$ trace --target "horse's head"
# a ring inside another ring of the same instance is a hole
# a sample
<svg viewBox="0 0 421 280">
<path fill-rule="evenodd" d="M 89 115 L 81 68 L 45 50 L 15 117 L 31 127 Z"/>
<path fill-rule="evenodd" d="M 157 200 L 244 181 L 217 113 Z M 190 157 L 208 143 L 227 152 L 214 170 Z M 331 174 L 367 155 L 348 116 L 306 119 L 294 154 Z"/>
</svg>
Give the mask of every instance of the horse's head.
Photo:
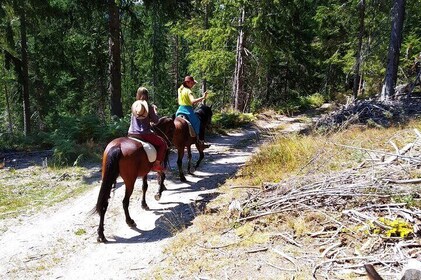
<svg viewBox="0 0 421 280">
<path fill-rule="evenodd" d="M 210 106 L 204 105 L 206 104 L 201 104 L 195 111 L 201 121 L 205 126 L 206 127 L 208 127 L 211 123 L 213 113 L 212 110 L 212 105 Z"/>
<path fill-rule="evenodd" d="M 161 117 L 158 121 L 157 123 L 152 125 L 152 129 L 160 136 L 166 141 L 168 146 L 171 146 L 172 141 L 175 129 L 175 125 L 173 119 L 169 117 Z"/>
</svg>

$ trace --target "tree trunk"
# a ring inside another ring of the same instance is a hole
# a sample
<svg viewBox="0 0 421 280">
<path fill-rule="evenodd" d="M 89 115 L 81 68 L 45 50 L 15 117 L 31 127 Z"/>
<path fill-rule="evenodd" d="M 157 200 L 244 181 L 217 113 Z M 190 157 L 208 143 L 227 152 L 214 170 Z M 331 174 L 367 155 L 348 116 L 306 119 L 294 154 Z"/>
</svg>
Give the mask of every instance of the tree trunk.
<svg viewBox="0 0 421 280">
<path fill-rule="evenodd" d="M 109 69 L 110 81 L 109 90 L 111 98 L 111 115 L 114 115 L 122 119 L 123 115 L 121 96 L 121 51 L 120 32 L 120 28 L 119 9 L 114 0 L 108 0 L 109 26 L 110 37 L 109 38 L 109 57 L 110 55 Z"/>
<path fill-rule="evenodd" d="M 358 45 L 356 55 L 356 63 L 354 75 L 353 88 L 353 95 L 354 99 L 356 99 L 358 95 L 360 88 L 359 86 L 361 77 L 360 70 L 362 60 L 361 55 L 362 44 L 364 33 L 365 25 L 364 27 L 365 11 L 365 0 L 361 0 L 358 6 L 359 10 L 359 28 Z"/>
<path fill-rule="evenodd" d="M 26 20 L 25 11 L 22 2 L 22 7 L 18 8 L 20 20 L 21 49 L 22 65 L 21 71 L 22 77 L 23 99 L 23 107 L 24 129 L 24 135 L 27 136 L 31 132 L 30 113 L 29 89 L 29 75 L 28 64 L 27 43 L 26 24 Z"/>
<path fill-rule="evenodd" d="M 174 94 L 177 99 L 178 93 L 178 89 L 179 83 L 178 78 L 180 77 L 179 64 L 179 52 L 180 48 L 179 45 L 179 39 L 178 35 L 175 35 L 174 40 L 174 55 L 173 68 L 174 86 Z"/>
<path fill-rule="evenodd" d="M 209 4 L 205 4 L 204 22 L 204 28 L 206 31 L 209 27 Z M 203 93 L 206 92 L 207 88 L 207 82 L 206 78 L 203 78 L 202 81 L 202 91 Z M 202 47 L 206 50 L 207 48 L 206 44 L 205 46 Z M 206 100 L 204 100 L 203 103 L 206 104 Z M 203 76 L 203 73 L 202 74 Z"/>
<path fill-rule="evenodd" d="M 243 23 L 244 25 L 245 12 L 243 7 L 240 12 L 239 23 L 239 31 L 237 39 L 236 56 L 236 62 L 233 81 L 233 90 L 232 94 L 233 98 L 233 102 L 232 105 L 233 109 L 242 112 L 244 109 L 245 100 L 244 93 L 244 66 L 243 62 L 244 48 L 244 43 L 243 45 L 244 38 Z"/>
<path fill-rule="evenodd" d="M 7 83 L 5 79 L 4 84 L 5 98 L 6 102 L 6 106 L 8 122 L 8 131 L 12 136 L 13 134 L 13 127 L 11 113 L 9 98 L 8 88 L 7 87 Z"/>
<path fill-rule="evenodd" d="M 405 8 L 405 0 L 395 0 L 392 13 L 392 27 L 388 54 L 385 81 L 382 89 L 381 96 L 381 101 L 386 101 L 394 96 L 394 89 L 396 84 L 397 78 L 397 74 L 399 62 L 399 54 L 402 41 L 402 33 L 404 20 Z"/>
</svg>

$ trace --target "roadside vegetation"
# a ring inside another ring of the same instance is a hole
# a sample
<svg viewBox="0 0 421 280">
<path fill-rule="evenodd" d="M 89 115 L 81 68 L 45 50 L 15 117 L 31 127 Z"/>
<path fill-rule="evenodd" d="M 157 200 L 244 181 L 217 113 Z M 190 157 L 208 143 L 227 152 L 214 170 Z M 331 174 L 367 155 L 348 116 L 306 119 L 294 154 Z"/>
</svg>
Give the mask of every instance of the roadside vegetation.
<svg viewBox="0 0 421 280">
<path fill-rule="evenodd" d="M 358 125 L 328 135 L 315 132 L 308 134 L 297 134 L 273 137 L 259 148 L 259 150 L 234 177 L 218 189 L 219 195 L 196 218 L 192 227 L 172 231 L 175 237 L 166 249 L 167 259 L 159 266 L 154 269 L 154 279 L 182 279 L 192 275 L 197 275 L 212 279 L 217 279 L 229 273 L 230 277 L 249 279 L 261 276 L 265 279 L 289 279 L 293 275 L 297 279 L 308 279 L 313 273 L 312 265 L 306 265 L 306 254 L 311 259 L 310 255 L 326 255 L 331 245 L 352 244 L 356 239 L 360 240 L 355 245 L 356 255 L 361 257 L 364 249 L 361 245 L 365 240 L 367 244 L 377 235 L 383 238 L 399 238 L 403 241 L 413 235 L 412 227 L 401 219 L 391 220 L 379 218 L 390 230 L 385 231 L 372 223 L 368 229 L 363 230 L 359 227 L 350 228 L 350 236 L 332 238 L 326 246 L 318 247 L 313 238 L 327 227 L 331 226 L 334 215 L 329 206 L 301 211 L 287 211 L 283 213 L 274 213 L 254 219 L 244 220 L 249 214 L 247 209 L 236 209 L 242 200 L 250 200 L 266 189 L 283 182 L 282 186 L 295 185 L 291 178 L 304 178 L 349 170 L 363 165 L 366 160 L 370 158 L 371 151 L 381 151 L 393 153 L 395 148 L 391 144 L 402 147 L 417 140 L 413 129 L 421 129 L 421 120 L 415 119 L 404 125 L 398 125 L 387 128 L 379 128 Z M 388 199 L 379 200 L 380 204 L 403 203 L 410 207 L 421 207 L 421 200 L 410 187 L 404 194 L 396 193 Z M 420 178 L 421 174 L 418 169 L 407 170 L 409 178 Z M 345 279 L 359 279 L 355 271 L 345 272 Z M 369 205 L 378 200 L 362 200 L 350 203 Z M 368 189 L 368 194 L 375 191 Z"/>
</svg>

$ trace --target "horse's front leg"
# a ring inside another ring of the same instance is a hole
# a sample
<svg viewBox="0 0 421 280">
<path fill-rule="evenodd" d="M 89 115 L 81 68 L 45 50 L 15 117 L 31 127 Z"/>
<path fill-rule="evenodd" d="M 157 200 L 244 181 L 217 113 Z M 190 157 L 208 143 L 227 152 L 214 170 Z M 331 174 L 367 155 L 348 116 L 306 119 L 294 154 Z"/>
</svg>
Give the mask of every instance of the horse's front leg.
<svg viewBox="0 0 421 280">
<path fill-rule="evenodd" d="M 146 210 L 150 210 L 150 209 L 146 202 L 146 193 L 148 188 L 147 175 L 146 175 L 141 179 L 143 179 L 142 190 L 142 198 L 141 205 L 142 209 Z"/>
<path fill-rule="evenodd" d="M 167 190 L 164 184 L 164 183 L 166 176 L 164 172 L 159 172 L 157 175 L 158 182 L 159 186 L 159 190 L 158 191 L 155 195 L 155 199 L 158 200 L 160 200 L 161 196 L 163 191 Z"/>
<path fill-rule="evenodd" d="M 125 181 L 126 188 L 125 195 L 123 201 L 123 207 L 126 219 L 126 223 L 131 227 L 136 227 L 136 223 L 134 221 L 130 216 L 128 208 L 129 208 L 129 201 L 131 196 L 133 192 L 134 186 L 136 179 L 137 178 L 133 179 L 135 180 Z"/>
<path fill-rule="evenodd" d="M 203 159 L 204 158 L 204 154 L 203 150 L 199 150 L 199 158 L 197 162 L 196 163 L 195 168 L 196 170 Z"/>
<path fill-rule="evenodd" d="M 187 181 L 184 175 L 182 167 L 182 161 L 184 154 L 184 147 L 178 147 L 177 150 L 178 151 L 177 164 L 179 172 L 179 175 L 180 181 L 185 182 Z"/>
<path fill-rule="evenodd" d="M 193 174 L 193 171 L 191 169 L 192 161 L 192 157 L 191 146 L 188 146 L 187 149 L 188 161 L 188 165 L 187 170 L 189 174 Z"/>
</svg>

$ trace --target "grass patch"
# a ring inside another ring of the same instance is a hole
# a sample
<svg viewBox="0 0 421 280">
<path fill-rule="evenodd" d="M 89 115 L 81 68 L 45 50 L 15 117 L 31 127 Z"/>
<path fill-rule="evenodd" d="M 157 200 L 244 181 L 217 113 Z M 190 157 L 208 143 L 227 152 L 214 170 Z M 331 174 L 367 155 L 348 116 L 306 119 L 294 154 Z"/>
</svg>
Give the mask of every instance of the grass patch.
<svg viewBox="0 0 421 280">
<path fill-rule="evenodd" d="M 1 170 L 0 175 L 0 219 L 9 218 L 14 218 L 22 214 L 33 213 L 67 199 L 73 197 L 77 196 L 89 190 L 89 186 L 83 182 L 83 175 L 85 172 L 85 168 L 71 168 L 61 169 L 37 167 L 32 167 L 18 170 L 13 169 Z"/>
<path fill-rule="evenodd" d="M 86 234 L 86 230 L 84 229 L 79 228 L 79 230 L 78 228 L 75 232 L 75 235 L 80 236 Z"/>
<path fill-rule="evenodd" d="M 250 161 L 242 168 L 238 174 L 237 179 L 232 182 L 234 184 L 259 185 L 263 182 L 277 182 L 291 175 L 302 174 L 311 170 L 321 172 L 340 170 L 353 167 L 359 164 L 364 160 L 371 157 L 369 150 L 373 150 L 391 153 L 395 152 L 391 142 L 402 148 L 406 144 L 415 140 L 415 135 L 412 129 L 408 128 L 394 127 L 386 129 L 358 127 L 355 127 L 348 130 L 329 135 L 296 135 L 279 137 L 274 139 L 269 143 L 265 144 L 260 147 L 260 152 L 252 157 Z M 406 127 L 416 127 L 420 125 L 421 121 L 413 122 Z M 418 177 L 418 173 L 412 175 Z"/>
</svg>

